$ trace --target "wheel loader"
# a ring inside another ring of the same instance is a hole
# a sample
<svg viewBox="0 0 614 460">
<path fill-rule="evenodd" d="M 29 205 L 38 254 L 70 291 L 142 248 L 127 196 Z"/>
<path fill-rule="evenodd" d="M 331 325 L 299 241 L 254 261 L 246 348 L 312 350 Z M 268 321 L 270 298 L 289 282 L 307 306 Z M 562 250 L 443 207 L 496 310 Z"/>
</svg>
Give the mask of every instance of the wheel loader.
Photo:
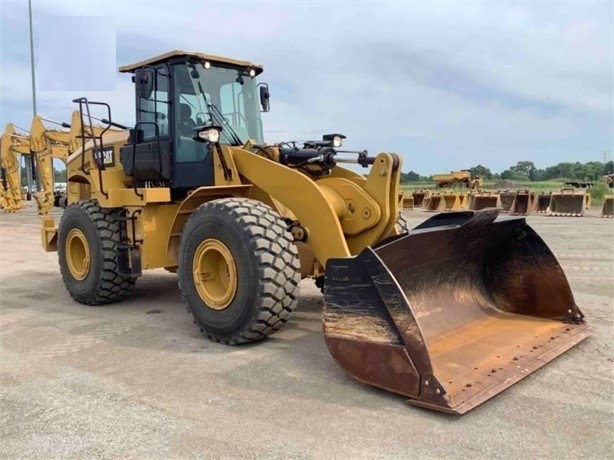
<svg viewBox="0 0 614 460">
<path fill-rule="evenodd" d="M 68 205 L 56 227 L 53 216 L 43 216 L 42 240 L 45 250 L 58 252 L 61 277 L 71 297 L 85 305 L 101 305 L 127 297 L 144 270 L 163 267 L 177 274 L 182 300 L 202 332 L 212 340 L 234 346 L 260 340 L 282 328 L 297 305 L 300 278 L 312 278 L 324 293 L 323 330 L 328 349 L 340 366 L 359 381 L 406 396 L 412 404 L 450 413 L 464 413 L 500 392 L 581 341 L 589 332 L 562 270 L 552 252 L 522 218 L 499 218 L 497 210 L 452 212 L 436 215 L 409 231 L 399 215 L 399 185 L 402 162 L 397 154 L 347 150 L 341 146 L 345 136 L 333 133 L 313 141 L 267 145 L 262 136 L 261 112 L 269 109 L 269 86 L 256 80 L 263 68 L 250 62 L 199 53 L 174 51 L 120 68 L 120 72 L 132 73 L 136 95 L 136 124 L 129 129 L 112 120 L 109 105 L 76 98 L 84 125 L 91 126 L 92 114 L 99 109 L 108 128 L 95 136 L 82 131 L 82 147 L 67 157 Z M 340 165 L 349 162 L 368 169 L 364 175 Z"/>
</svg>

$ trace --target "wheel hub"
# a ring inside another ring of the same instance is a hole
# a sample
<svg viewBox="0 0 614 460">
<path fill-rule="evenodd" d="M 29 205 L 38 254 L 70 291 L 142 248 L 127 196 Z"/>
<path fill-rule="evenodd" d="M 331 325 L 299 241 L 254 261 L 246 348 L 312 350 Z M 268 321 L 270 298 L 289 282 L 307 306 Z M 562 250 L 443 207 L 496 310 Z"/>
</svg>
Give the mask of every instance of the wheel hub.
<svg viewBox="0 0 614 460">
<path fill-rule="evenodd" d="M 196 289 L 203 302 L 211 308 L 215 310 L 222 310 L 228 307 L 234 298 L 237 290 L 237 271 L 234 259 L 230 251 L 226 245 L 217 239 L 206 239 L 200 243 L 195 252 L 193 262 L 193 274 Z"/>
<path fill-rule="evenodd" d="M 90 252 L 88 242 L 83 232 L 79 229 L 73 228 L 68 233 L 66 241 L 66 259 L 69 270 L 74 279 L 79 281 L 83 281 L 89 273 L 90 265 Z"/>
</svg>

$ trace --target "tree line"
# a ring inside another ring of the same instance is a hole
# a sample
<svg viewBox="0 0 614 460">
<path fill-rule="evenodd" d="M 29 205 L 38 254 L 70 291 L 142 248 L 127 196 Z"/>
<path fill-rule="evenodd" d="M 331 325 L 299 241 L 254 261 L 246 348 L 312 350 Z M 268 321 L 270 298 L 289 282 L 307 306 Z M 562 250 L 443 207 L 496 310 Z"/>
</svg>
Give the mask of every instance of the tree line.
<svg viewBox="0 0 614 460">
<path fill-rule="evenodd" d="M 562 163 L 542 169 L 537 169 L 532 161 L 519 161 L 516 165 L 512 166 L 501 173 L 492 173 L 489 168 L 479 164 L 468 169 L 473 177 L 480 177 L 485 180 L 496 180 L 501 179 L 531 181 L 542 181 L 556 179 L 566 179 L 582 181 L 599 181 L 603 175 L 614 174 L 614 161 L 609 161 L 605 163 L 595 161 L 584 163 L 577 162 L 573 163 L 567 162 Z M 401 183 L 416 182 L 427 182 L 432 180 L 432 176 L 425 176 L 410 170 L 410 172 L 401 174 Z M 54 169 L 54 182 L 66 182 L 66 169 Z M 27 182 L 25 167 L 21 167 L 21 174 L 22 185 Z"/>
<path fill-rule="evenodd" d="M 496 180 L 501 179 L 531 181 L 541 181 L 557 179 L 565 179 L 581 181 L 599 181 L 602 176 L 614 173 L 614 161 L 603 162 L 593 161 L 584 163 L 576 162 L 565 162 L 542 169 L 537 168 L 532 161 L 518 161 L 516 165 L 512 166 L 500 173 L 492 173 L 490 169 L 480 164 L 476 166 L 466 169 L 470 171 L 472 177 L 480 177 L 486 180 Z M 432 180 L 432 176 L 424 176 L 412 171 L 406 173 L 402 173 L 401 179 L 402 183 Z"/>
</svg>

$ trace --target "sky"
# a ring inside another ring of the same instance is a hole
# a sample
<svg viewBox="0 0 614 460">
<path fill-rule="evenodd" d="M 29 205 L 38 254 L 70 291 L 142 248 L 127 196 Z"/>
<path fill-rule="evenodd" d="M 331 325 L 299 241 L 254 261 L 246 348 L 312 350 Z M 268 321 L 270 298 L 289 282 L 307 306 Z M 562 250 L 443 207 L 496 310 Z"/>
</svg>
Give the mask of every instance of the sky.
<svg viewBox="0 0 614 460">
<path fill-rule="evenodd" d="M 265 70 L 259 79 L 270 84 L 271 112 L 262 115 L 266 142 L 319 139 L 322 134 L 336 132 L 347 136 L 344 146 L 350 149 L 395 152 L 403 155 L 403 172 L 414 171 L 424 175 L 483 165 L 498 173 L 520 161 L 533 161 L 539 169 L 565 161 L 601 161 L 612 159 L 614 148 L 614 1 L 503 1 L 289 2 L 194 1 L 32 0 L 38 114 L 55 120 L 68 121 L 75 106 L 70 100 L 81 96 L 110 103 L 115 121 L 128 125 L 134 122 L 134 94 L 130 77 L 116 72 L 117 67 L 177 49 L 227 56 L 262 64 Z M 0 126 L 10 122 L 27 129 L 32 119 L 28 9 L 27 0 L 0 0 Z M 72 83 L 89 76 L 92 88 Z M 54 65 L 63 71 L 53 74 Z"/>
</svg>

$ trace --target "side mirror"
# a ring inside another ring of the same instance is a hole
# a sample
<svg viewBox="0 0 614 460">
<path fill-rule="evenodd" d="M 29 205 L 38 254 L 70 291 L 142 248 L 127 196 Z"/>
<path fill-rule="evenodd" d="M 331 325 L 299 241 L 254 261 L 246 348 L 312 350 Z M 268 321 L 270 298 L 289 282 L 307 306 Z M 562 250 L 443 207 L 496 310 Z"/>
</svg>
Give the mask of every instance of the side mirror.
<svg viewBox="0 0 614 460">
<path fill-rule="evenodd" d="M 154 69 L 148 68 L 141 69 L 137 69 L 135 72 L 135 81 L 137 96 L 146 99 L 150 98 L 154 88 L 155 73 Z"/>
<path fill-rule="evenodd" d="M 261 83 L 257 86 L 259 86 L 259 92 L 260 102 L 262 109 L 263 112 L 268 112 L 270 109 L 270 97 L 269 88 L 267 83 Z"/>
</svg>

